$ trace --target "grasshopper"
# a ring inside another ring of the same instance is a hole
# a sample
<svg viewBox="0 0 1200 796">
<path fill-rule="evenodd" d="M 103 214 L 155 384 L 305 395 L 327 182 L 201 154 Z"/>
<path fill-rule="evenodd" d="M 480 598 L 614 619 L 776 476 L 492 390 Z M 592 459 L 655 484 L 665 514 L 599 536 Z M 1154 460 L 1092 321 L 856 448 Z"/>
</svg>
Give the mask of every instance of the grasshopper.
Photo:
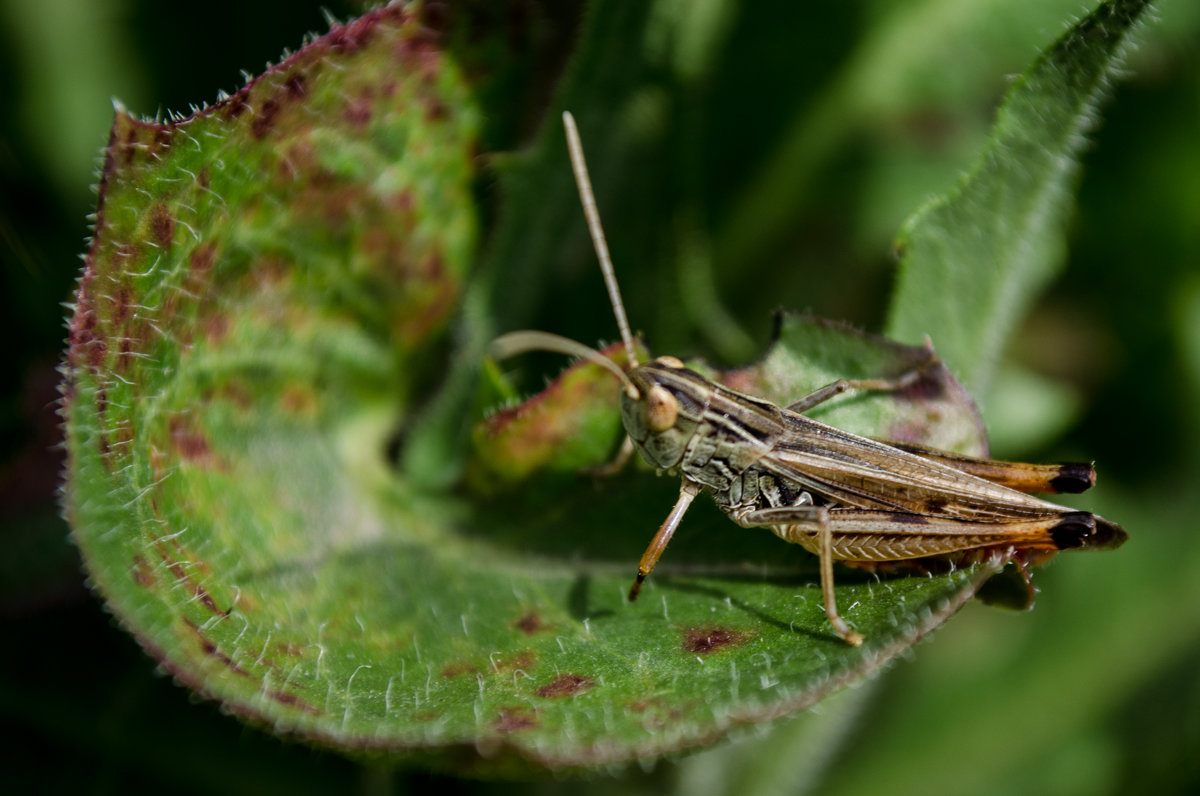
<svg viewBox="0 0 1200 796">
<path fill-rule="evenodd" d="M 1068 548 L 1115 549 L 1126 540 L 1125 530 L 1095 514 L 1062 506 L 1030 494 L 1081 492 L 1095 484 L 1092 464 L 1035 465 L 974 458 L 915 445 L 870 439 L 812 420 L 803 413 L 840 394 L 854 390 L 897 391 L 915 383 L 938 359 L 927 341 L 928 361 L 894 379 L 838 380 L 784 407 L 716 384 L 669 355 L 639 364 L 601 224 L 574 119 L 568 111 L 563 115 L 571 161 L 586 218 L 630 366 L 628 372 L 594 349 L 547 332 L 512 332 L 493 340 L 491 351 L 497 359 L 537 348 L 585 358 L 610 369 L 621 380 L 620 411 L 627 437 L 611 470 L 624 464 L 636 448 L 653 467 L 681 475 L 680 496 L 642 556 L 628 599 L 635 600 L 694 499 L 705 490 L 731 519 L 743 528 L 762 527 L 818 556 L 825 612 L 832 629 L 846 642 L 857 647 L 865 639 L 839 616 L 834 590 L 833 561 L 869 566 L 903 563 L 919 566 L 980 560 L 1015 563 L 1032 593 L 1028 568 Z"/>
</svg>

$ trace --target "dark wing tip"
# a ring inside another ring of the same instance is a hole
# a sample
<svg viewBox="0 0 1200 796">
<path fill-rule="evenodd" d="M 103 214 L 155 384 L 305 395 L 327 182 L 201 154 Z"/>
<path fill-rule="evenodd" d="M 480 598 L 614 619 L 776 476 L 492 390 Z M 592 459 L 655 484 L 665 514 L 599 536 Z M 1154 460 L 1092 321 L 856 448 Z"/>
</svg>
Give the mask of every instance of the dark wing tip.
<svg viewBox="0 0 1200 796">
<path fill-rule="evenodd" d="M 1065 463 L 1058 466 L 1058 472 L 1049 482 L 1054 492 L 1068 494 L 1080 493 L 1094 486 L 1096 481 L 1095 467 L 1088 463 Z"/>
<path fill-rule="evenodd" d="M 1077 548 L 1114 549 L 1121 546 L 1127 540 L 1127 534 L 1119 525 L 1087 512 L 1073 512 L 1063 515 L 1060 521 L 1050 532 L 1055 544 L 1059 550 Z"/>
</svg>

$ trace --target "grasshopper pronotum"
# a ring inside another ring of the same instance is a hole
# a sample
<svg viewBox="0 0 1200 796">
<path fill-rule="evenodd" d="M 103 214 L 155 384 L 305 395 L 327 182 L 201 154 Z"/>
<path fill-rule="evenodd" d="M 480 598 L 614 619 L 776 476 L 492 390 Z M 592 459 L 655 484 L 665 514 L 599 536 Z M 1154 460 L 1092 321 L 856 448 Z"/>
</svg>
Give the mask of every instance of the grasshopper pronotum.
<svg viewBox="0 0 1200 796">
<path fill-rule="evenodd" d="M 1082 492 L 1095 483 L 1091 464 L 1033 465 L 972 458 L 933 449 L 866 438 L 808 419 L 802 413 L 847 390 L 898 391 L 922 376 L 921 367 L 893 379 L 836 381 L 784 407 L 717 385 L 668 355 L 639 364 L 606 244 L 573 116 L 563 113 L 570 156 L 584 211 L 631 368 L 628 373 L 597 351 L 569 339 L 543 332 L 521 331 L 500 336 L 491 344 L 498 358 L 537 348 L 587 358 L 611 370 L 621 380 L 620 410 L 627 436 L 617 463 L 627 460 L 635 446 L 655 468 L 679 472 L 682 482 L 678 500 L 642 556 L 629 600 L 635 599 L 695 497 L 707 489 L 728 517 L 743 527 L 762 527 L 818 555 L 825 610 L 831 626 L 848 644 L 859 645 L 864 639 L 838 615 L 834 590 L 833 561 L 873 564 L 941 559 L 993 559 L 1015 562 L 1028 583 L 1027 568 L 1066 548 L 1116 548 L 1127 539 L 1124 529 L 1092 513 L 1070 509 L 1026 493 Z M 928 368 L 938 361 L 930 346 Z"/>
</svg>

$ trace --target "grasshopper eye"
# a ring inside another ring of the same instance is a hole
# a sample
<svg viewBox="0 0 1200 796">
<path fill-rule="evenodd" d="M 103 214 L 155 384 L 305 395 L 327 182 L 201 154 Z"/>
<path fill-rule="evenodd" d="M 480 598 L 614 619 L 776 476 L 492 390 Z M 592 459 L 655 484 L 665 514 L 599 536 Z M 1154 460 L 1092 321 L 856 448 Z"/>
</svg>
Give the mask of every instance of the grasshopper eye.
<svg viewBox="0 0 1200 796">
<path fill-rule="evenodd" d="M 673 427 L 678 416 L 679 404 L 675 397 L 665 388 L 660 385 L 653 385 L 646 395 L 643 412 L 646 426 L 652 432 L 663 432 Z"/>
<path fill-rule="evenodd" d="M 683 369 L 685 366 L 683 362 L 678 358 L 670 355 L 658 356 L 654 361 L 657 363 L 673 369 Z"/>
</svg>

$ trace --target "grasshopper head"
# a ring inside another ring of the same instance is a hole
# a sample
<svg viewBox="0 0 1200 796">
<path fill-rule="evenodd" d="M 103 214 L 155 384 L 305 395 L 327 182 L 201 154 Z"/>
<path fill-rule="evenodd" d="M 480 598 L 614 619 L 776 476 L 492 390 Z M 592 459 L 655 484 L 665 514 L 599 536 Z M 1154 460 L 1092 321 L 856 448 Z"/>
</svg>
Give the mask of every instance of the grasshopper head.
<svg viewBox="0 0 1200 796">
<path fill-rule="evenodd" d="M 678 465 L 683 456 L 686 445 L 700 424 L 705 402 L 704 379 L 688 369 L 675 357 L 660 357 L 635 368 L 627 375 L 636 390 L 623 390 L 621 394 L 621 413 L 624 427 L 645 458 L 656 467 L 668 470 Z"/>
</svg>

